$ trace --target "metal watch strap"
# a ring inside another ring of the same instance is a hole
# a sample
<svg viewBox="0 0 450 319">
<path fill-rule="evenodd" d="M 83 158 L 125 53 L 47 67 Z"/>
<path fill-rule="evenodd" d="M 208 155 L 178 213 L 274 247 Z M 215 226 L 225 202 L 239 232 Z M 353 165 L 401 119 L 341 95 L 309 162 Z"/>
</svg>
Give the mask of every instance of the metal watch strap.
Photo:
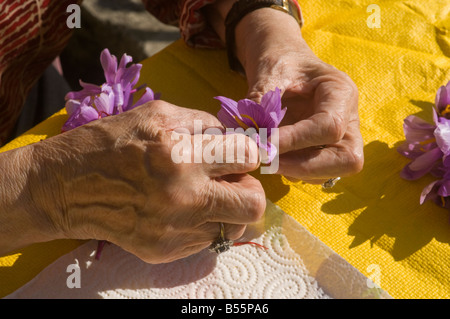
<svg viewBox="0 0 450 319">
<path fill-rule="evenodd" d="M 280 10 L 284 7 L 284 0 L 239 0 L 234 3 L 227 16 L 225 21 L 226 35 L 226 41 L 228 58 L 229 66 L 232 70 L 244 73 L 243 67 L 237 58 L 235 54 L 235 30 L 236 26 L 244 16 L 251 12 L 261 8 L 272 7 L 280 7 Z M 292 15 L 296 18 L 289 9 L 289 12 L 282 10 Z"/>
</svg>

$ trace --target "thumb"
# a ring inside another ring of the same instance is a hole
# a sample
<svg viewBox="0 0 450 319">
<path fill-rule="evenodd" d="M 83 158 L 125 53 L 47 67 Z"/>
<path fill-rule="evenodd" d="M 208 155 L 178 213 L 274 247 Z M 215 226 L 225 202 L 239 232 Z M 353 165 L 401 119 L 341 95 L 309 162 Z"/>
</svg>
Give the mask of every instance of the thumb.
<svg viewBox="0 0 450 319">
<path fill-rule="evenodd" d="M 203 158 L 205 163 L 204 168 L 207 174 L 212 177 L 216 177 L 233 174 L 241 174 L 250 172 L 255 170 L 260 166 L 259 149 L 255 141 L 251 138 L 243 134 L 209 135 L 205 134 L 202 146 Z"/>
</svg>

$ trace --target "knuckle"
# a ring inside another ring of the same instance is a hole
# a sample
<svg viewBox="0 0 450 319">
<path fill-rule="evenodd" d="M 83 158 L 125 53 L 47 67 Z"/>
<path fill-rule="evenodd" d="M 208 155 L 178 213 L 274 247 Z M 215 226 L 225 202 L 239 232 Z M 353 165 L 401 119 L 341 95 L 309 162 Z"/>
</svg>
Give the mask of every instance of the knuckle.
<svg viewBox="0 0 450 319">
<path fill-rule="evenodd" d="M 237 240 L 242 237 L 245 231 L 246 227 L 245 225 L 231 225 L 234 226 L 229 228 L 232 228 L 225 232 L 226 234 L 226 238 L 227 238 L 234 241 Z"/>
<path fill-rule="evenodd" d="M 338 113 L 334 114 L 327 114 L 327 117 L 326 122 L 329 123 L 327 133 L 328 139 L 330 143 L 336 143 L 340 141 L 344 135 L 345 133 L 345 121 L 342 115 Z"/>
<path fill-rule="evenodd" d="M 251 194 L 250 194 L 246 200 L 248 201 L 248 205 L 249 209 L 248 212 L 249 221 L 253 223 L 254 222 L 256 222 L 260 220 L 264 214 L 266 206 L 266 200 L 264 194 L 260 192 L 255 192 Z"/>
<path fill-rule="evenodd" d="M 348 74 L 342 71 L 339 71 L 338 79 L 339 77 L 341 84 L 341 90 L 348 96 L 352 97 L 356 97 L 359 95 L 359 91 L 357 86 L 355 83 Z"/>
<path fill-rule="evenodd" d="M 151 109 L 155 111 L 164 110 L 170 107 L 172 105 L 162 100 L 153 100 L 148 102 L 147 101 L 146 105 L 151 108 Z"/>
<path fill-rule="evenodd" d="M 224 161 L 227 163 L 232 163 L 234 166 L 236 171 L 245 172 L 251 171 L 257 169 L 259 164 L 259 150 L 258 146 L 254 140 L 250 137 L 246 135 L 242 134 L 231 134 L 225 136 L 226 140 L 225 142 L 224 157 Z"/>
<path fill-rule="evenodd" d="M 258 161 L 259 155 L 259 151 L 258 147 L 256 143 L 252 138 L 248 137 L 246 137 L 245 148 L 245 164 L 249 165 L 249 169 L 252 170 L 257 169 L 259 160 Z"/>
<path fill-rule="evenodd" d="M 362 151 L 356 151 L 356 150 L 348 154 L 347 159 L 347 170 L 349 174 L 356 174 L 363 170 L 364 164 L 364 156 Z"/>
</svg>

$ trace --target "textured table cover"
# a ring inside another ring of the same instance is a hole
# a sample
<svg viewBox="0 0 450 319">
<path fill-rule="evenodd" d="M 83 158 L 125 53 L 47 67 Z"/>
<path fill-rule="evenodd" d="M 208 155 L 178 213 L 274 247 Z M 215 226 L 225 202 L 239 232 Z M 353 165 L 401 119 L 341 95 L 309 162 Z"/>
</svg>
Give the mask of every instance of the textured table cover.
<svg viewBox="0 0 450 319">
<path fill-rule="evenodd" d="M 241 239 L 261 244 L 266 248 L 249 245 L 235 246 L 225 253 L 218 255 L 207 250 L 183 259 L 168 264 L 152 265 L 146 263 L 129 253 L 114 245 L 107 245 L 99 260 L 95 259 L 97 241 L 90 241 L 57 260 L 26 285 L 7 297 L 12 299 L 23 298 L 115 298 L 155 298 L 209 299 L 213 298 L 242 299 L 312 299 L 347 298 L 390 298 L 387 294 L 324 244 L 278 207 L 268 201 L 264 218 L 257 223 L 249 226 Z"/>
<path fill-rule="evenodd" d="M 320 240 L 361 272 L 375 281 L 394 298 L 450 298 L 450 213 L 430 202 L 419 206 L 419 196 L 423 188 L 432 181 L 431 177 L 412 182 L 401 180 L 399 173 L 408 160 L 398 155 L 396 148 L 404 139 L 402 124 L 405 117 L 412 113 L 431 121 L 431 110 L 437 88 L 450 80 L 450 3 L 446 0 L 379 1 L 381 23 L 379 28 L 368 28 L 367 19 L 371 13 L 366 10 L 373 1 L 351 0 L 302 0 L 301 4 L 305 18 L 304 37 L 316 54 L 325 61 L 348 73 L 359 87 L 361 128 L 365 143 L 365 166 L 362 172 L 352 177 L 344 178 L 331 190 L 324 191 L 318 186 L 292 183 L 277 175 L 254 175 L 262 181 L 268 198 Z M 236 99 L 244 97 L 247 89 L 244 79 L 227 69 L 225 51 L 191 50 L 181 42 L 176 42 L 168 48 L 145 61 L 141 79 L 168 101 L 183 106 L 206 110 L 214 114 L 220 109 L 213 96 L 223 95 Z M 28 282 L 53 261 L 84 243 L 72 239 L 34 245 L 0 258 L 0 296 L 7 296 Z M 60 127 L 67 117 L 62 111 L 3 148 L 2 151 L 37 141 L 59 133 Z"/>
</svg>

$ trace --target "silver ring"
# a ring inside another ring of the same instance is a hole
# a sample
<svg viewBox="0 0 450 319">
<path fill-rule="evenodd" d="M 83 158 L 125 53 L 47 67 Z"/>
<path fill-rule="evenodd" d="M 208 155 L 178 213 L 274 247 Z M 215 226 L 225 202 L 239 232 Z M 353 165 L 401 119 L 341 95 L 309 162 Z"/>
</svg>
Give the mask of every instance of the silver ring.
<svg viewBox="0 0 450 319">
<path fill-rule="evenodd" d="M 225 239 L 225 233 L 224 226 L 222 222 L 220 222 L 220 233 L 218 238 L 210 245 L 209 250 L 218 254 L 225 252 L 229 250 L 233 244 L 233 241 Z"/>
<path fill-rule="evenodd" d="M 332 188 L 337 182 L 338 181 L 340 180 L 340 177 L 335 177 L 337 178 L 331 178 L 324 183 L 322 185 L 323 188 L 326 189 Z"/>
</svg>

